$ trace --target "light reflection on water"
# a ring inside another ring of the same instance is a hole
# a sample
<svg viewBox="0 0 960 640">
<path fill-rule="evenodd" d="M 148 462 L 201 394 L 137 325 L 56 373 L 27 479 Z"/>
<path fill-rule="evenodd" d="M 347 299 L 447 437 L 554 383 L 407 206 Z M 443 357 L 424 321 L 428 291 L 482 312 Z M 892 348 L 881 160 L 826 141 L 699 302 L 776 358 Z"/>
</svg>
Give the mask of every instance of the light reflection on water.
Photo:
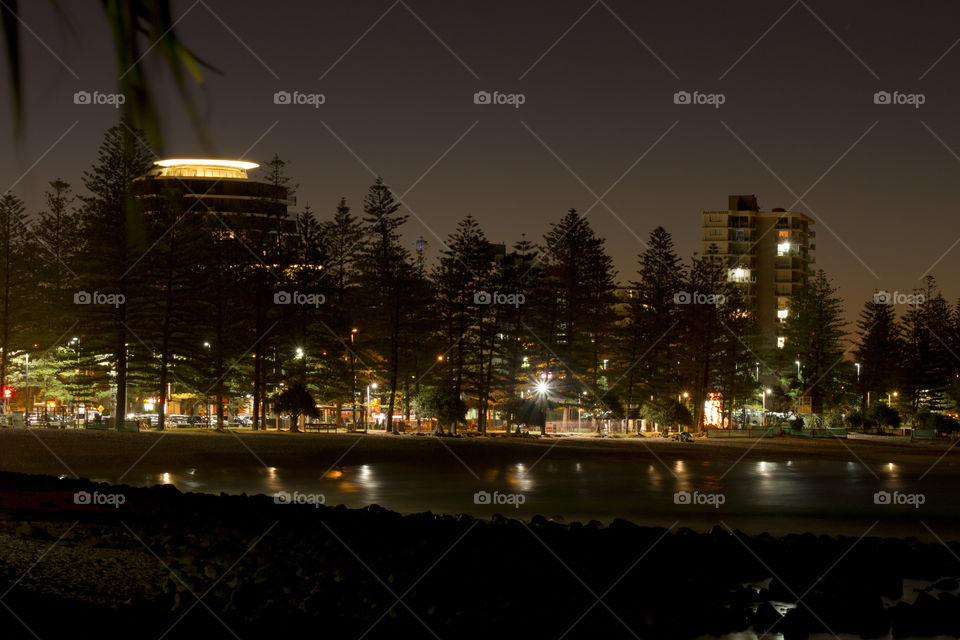
<svg viewBox="0 0 960 640">
<path fill-rule="evenodd" d="M 890 516 L 915 519 L 919 515 L 873 504 L 873 493 L 879 489 L 913 491 L 925 469 L 890 463 L 870 468 L 854 461 L 745 461 L 735 464 L 712 461 L 631 462 L 587 461 L 575 462 L 553 461 L 515 463 L 475 469 L 441 472 L 429 466 L 398 463 L 382 463 L 337 467 L 331 470 L 275 467 L 165 470 L 136 479 L 129 476 L 122 481 L 139 485 L 173 484 L 184 492 L 275 494 L 279 491 L 324 493 L 327 505 L 343 504 L 354 509 L 376 504 L 405 513 L 429 511 L 487 517 L 498 512 L 513 517 L 529 518 L 534 515 L 561 516 L 567 521 L 595 519 L 608 522 L 619 516 L 642 524 L 668 525 L 679 519 L 682 526 L 707 528 L 722 519 L 733 527 L 775 532 L 784 527 L 817 532 L 859 534 L 865 529 L 857 519 L 869 523 Z M 960 476 L 947 474 L 921 486 L 927 496 L 923 517 L 943 519 L 955 503 L 951 496 L 960 491 Z M 727 497 L 721 509 L 675 504 L 674 493 L 678 491 L 722 492 Z M 474 504 L 474 494 L 480 491 L 525 495 L 522 506 Z M 940 534 L 958 537 L 951 532 Z"/>
</svg>

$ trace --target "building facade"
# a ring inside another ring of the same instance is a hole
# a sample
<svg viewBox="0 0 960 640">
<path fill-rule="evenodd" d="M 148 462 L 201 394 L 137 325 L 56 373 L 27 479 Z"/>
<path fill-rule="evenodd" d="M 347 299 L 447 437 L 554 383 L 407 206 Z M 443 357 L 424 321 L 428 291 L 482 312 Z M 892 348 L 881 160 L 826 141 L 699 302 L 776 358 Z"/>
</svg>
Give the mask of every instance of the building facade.
<svg viewBox="0 0 960 640">
<path fill-rule="evenodd" d="M 760 210 L 756 195 L 730 195 L 727 210 L 702 210 L 702 254 L 711 258 L 726 269 L 728 280 L 741 287 L 751 303 L 765 346 L 783 346 L 783 333 L 780 326 L 787 319 L 789 300 L 805 286 L 812 271 L 815 232 L 810 229 L 815 221 L 803 213 L 777 208 L 767 211 Z"/>
</svg>

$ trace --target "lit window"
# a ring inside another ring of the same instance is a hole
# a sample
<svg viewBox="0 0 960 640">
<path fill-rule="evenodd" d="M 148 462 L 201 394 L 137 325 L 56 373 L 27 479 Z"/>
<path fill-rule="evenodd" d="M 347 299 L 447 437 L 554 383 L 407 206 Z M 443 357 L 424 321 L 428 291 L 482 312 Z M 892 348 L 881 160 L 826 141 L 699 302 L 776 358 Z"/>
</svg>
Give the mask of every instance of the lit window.
<svg viewBox="0 0 960 640">
<path fill-rule="evenodd" d="M 785 344 L 785 338 L 783 337 L 778 337 L 777 340 L 777 347 L 779 348 L 783 348 Z"/>
<path fill-rule="evenodd" d="M 777 317 L 782 320 L 787 318 L 788 314 L 788 310 L 786 309 L 779 309 L 777 312 Z"/>
<path fill-rule="evenodd" d="M 777 255 L 780 256 L 784 256 L 789 255 L 790 249 L 790 242 L 785 242 L 783 243 L 779 243 L 777 247 L 778 252 Z"/>
<path fill-rule="evenodd" d="M 745 283 L 750 281 L 750 270 L 742 267 L 736 267 L 736 268 L 728 270 L 728 281 L 740 283 Z"/>
</svg>

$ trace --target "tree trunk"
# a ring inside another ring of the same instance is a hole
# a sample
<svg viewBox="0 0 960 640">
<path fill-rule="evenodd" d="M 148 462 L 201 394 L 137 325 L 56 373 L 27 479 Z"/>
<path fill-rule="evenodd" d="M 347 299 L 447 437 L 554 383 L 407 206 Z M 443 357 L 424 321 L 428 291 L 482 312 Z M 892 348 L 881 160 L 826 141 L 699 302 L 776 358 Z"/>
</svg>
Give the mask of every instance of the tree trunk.
<svg viewBox="0 0 960 640">
<path fill-rule="evenodd" d="M 114 415 L 115 426 L 118 431 L 122 430 L 124 420 L 125 422 L 127 396 L 126 392 L 127 372 L 127 359 L 124 331 L 121 324 L 121 331 L 117 346 L 117 375 L 116 382 L 117 388 Z M 125 305 L 120 305 L 118 312 L 120 317 L 120 321 L 124 323 L 125 317 Z"/>
<path fill-rule="evenodd" d="M 158 426 L 158 430 L 163 431 L 165 428 L 165 419 L 167 396 L 168 363 L 164 354 L 161 362 L 161 366 L 159 382 L 159 396 Z"/>
<path fill-rule="evenodd" d="M 393 291 L 393 306 L 391 322 L 390 361 L 390 384 L 389 382 L 390 395 L 388 406 L 386 430 L 392 433 L 398 433 L 393 423 L 393 419 L 396 397 L 399 362 L 399 332 L 400 310 L 400 296 L 398 291 Z"/>
<path fill-rule="evenodd" d="M 223 403 L 224 397 L 222 391 L 218 387 L 218 392 L 216 396 L 217 406 L 216 410 L 217 420 L 217 431 L 222 432 L 224 431 L 223 416 Z"/>
<path fill-rule="evenodd" d="M 261 418 L 261 403 L 260 386 L 256 383 L 260 376 L 261 366 L 261 360 L 259 348 L 259 342 L 254 351 L 254 384 L 252 396 L 252 430 L 258 431 Z"/>
</svg>

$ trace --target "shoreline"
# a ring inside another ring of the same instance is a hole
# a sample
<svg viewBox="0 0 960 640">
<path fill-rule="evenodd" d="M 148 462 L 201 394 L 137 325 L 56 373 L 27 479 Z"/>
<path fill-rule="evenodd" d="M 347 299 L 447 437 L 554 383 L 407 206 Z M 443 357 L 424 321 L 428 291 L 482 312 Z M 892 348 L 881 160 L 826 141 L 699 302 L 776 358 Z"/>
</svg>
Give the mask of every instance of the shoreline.
<svg viewBox="0 0 960 640">
<path fill-rule="evenodd" d="M 11 594 L 5 601 L 27 627 L 0 612 L 13 638 L 84 632 L 108 638 L 159 634 L 175 624 L 177 636 L 236 628 L 250 631 L 327 629 L 356 637 L 372 628 L 371 638 L 400 634 L 428 637 L 483 637 L 505 628 L 533 637 L 595 637 L 599 632 L 612 637 L 682 638 L 775 628 L 790 640 L 818 632 L 852 633 L 866 639 L 885 635 L 892 626 L 897 635 L 923 637 L 960 631 L 959 543 L 944 544 L 874 537 L 835 537 L 806 534 L 750 536 L 718 526 L 708 532 L 638 526 L 618 519 L 609 526 L 555 523 L 538 516 L 528 523 L 495 515 L 490 521 L 428 512 L 403 516 L 373 505 L 367 509 L 280 504 L 265 496 L 236 496 L 183 493 L 170 486 L 142 488 L 0 472 L 0 585 Z M 78 490 L 126 497 L 121 506 L 75 504 L 71 499 Z M 599 594 L 616 615 L 591 604 Z M 11 495 L 22 501 L 11 509 Z M 70 615 L 50 616 L 51 609 Z"/>
</svg>

